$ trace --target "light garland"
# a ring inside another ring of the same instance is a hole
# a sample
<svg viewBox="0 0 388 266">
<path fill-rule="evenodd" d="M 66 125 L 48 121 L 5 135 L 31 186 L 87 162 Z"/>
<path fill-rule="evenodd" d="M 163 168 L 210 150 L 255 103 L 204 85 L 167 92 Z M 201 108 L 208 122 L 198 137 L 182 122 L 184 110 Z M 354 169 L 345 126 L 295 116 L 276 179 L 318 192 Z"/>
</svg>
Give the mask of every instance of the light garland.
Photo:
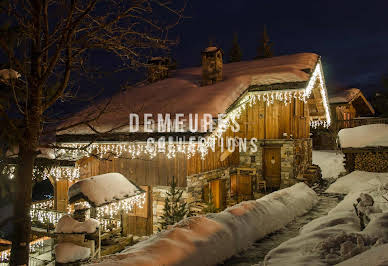
<svg viewBox="0 0 388 266">
<path fill-rule="evenodd" d="M 58 222 L 60 218 L 68 213 L 52 211 L 53 210 L 48 210 L 33 208 L 32 209 L 31 207 L 30 212 L 31 221 L 37 221 L 43 224 L 51 224 L 55 226 Z"/>
<path fill-rule="evenodd" d="M 50 200 L 41 201 L 33 203 L 32 202 L 31 208 L 38 209 L 53 209 L 54 207 L 54 200 L 52 199 L 48 199 Z"/>
<path fill-rule="evenodd" d="M 128 212 L 132 210 L 135 205 L 139 207 L 139 208 L 143 208 L 144 206 L 146 193 L 143 193 L 138 195 L 128 198 L 116 201 L 106 205 L 99 207 L 96 208 L 96 213 L 97 219 L 105 218 L 107 217 L 112 218 L 116 215 L 121 211 Z"/>
<path fill-rule="evenodd" d="M 32 241 L 29 245 L 30 253 L 33 253 L 37 251 L 38 249 L 43 247 L 44 245 L 44 240 L 48 240 L 50 238 L 46 237 L 45 237 Z M 5 263 L 9 261 L 10 254 L 11 250 L 9 249 L 5 250 L 0 252 L 0 263 Z"/>
<path fill-rule="evenodd" d="M 248 92 L 239 100 L 234 109 L 227 113 L 224 119 L 220 120 L 215 130 L 208 136 L 198 143 L 178 143 L 165 142 L 164 146 L 159 143 L 149 144 L 151 143 L 122 143 L 118 144 L 114 143 L 110 144 L 106 143 L 95 143 L 91 144 L 71 143 L 62 144 L 63 149 L 56 149 L 57 155 L 64 155 L 68 154 L 73 158 L 80 158 L 94 154 L 102 158 L 108 155 L 118 158 L 127 153 L 132 158 L 137 158 L 141 155 L 146 155 L 151 159 L 155 157 L 158 153 L 164 153 L 170 159 L 175 157 L 177 153 L 185 153 L 188 159 L 198 152 L 204 161 L 209 151 L 209 148 L 213 148 L 217 141 L 229 128 L 234 120 L 239 118 L 248 105 L 251 107 L 258 102 L 264 102 L 268 106 L 280 101 L 285 105 L 290 104 L 293 99 L 306 103 L 312 92 L 318 79 L 320 83 L 320 91 L 326 115 L 326 121 L 316 120 L 310 121 L 310 125 L 314 128 L 318 126 L 329 127 L 331 122 L 330 114 L 324 79 L 322 73 L 322 67 L 320 62 L 318 62 L 305 89 L 278 90 L 270 91 L 252 91 Z M 67 150 L 71 147 L 71 151 Z"/>
</svg>

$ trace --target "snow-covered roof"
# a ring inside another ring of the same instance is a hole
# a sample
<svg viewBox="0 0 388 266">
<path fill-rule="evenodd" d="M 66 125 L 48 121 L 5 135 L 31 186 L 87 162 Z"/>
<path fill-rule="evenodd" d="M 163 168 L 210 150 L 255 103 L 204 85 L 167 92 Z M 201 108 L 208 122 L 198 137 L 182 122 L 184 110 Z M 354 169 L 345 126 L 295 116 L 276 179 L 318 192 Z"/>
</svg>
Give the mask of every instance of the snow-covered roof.
<svg viewBox="0 0 388 266">
<path fill-rule="evenodd" d="M 350 88 L 352 89 L 348 89 L 340 91 L 335 94 L 331 97 L 329 97 L 329 102 L 333 104 L 340 103 L 348 103 L 355 99 L 361 92 L 359 89 L 355 88 Z"/>
<path fill-rule="evenodd" d="M 87 219 L 83 222 L 80 222 L 74 219 L 69 215 L 65 215 L 60 218 L 56 227 L 55 230 L 56 233 L 86 233 L 91 234 L 96 232 L 96 231 L 99 227 L 99 221 L 91 218 Z"/>
<path fill-rule="evenodd" d="M 388 147 L 388 124 L 372 124 L 370 125 L 366 125 L 352 128 L 348 128 L 340 130 L 338 134 L 340 144 L 342 148 L 355 148 L 372 147 L 376 147 L 381 146 Z"/>
<path fill-rule="evenodd" d="M 119 173 L 108 173 L 106 174 L 99 175 L 80 180 L 74 184 L 70 187 L 68 192 L 69 198 L 70 203 L 74 202 L 82 198 L 88 201 L 91 205 L 96 207 L 127 198 L 129 198 L 145 192 L 140 188 L 127 179 L 126 177 Z"/>
<path fill-rule="evenodd" d="M 356 110 L 359 116 L 360 115 L 373 115 L 375 112 L 372 106 L 369 102 L 365 97 L 360 89 L 355 88 L 351 88 L 351 89 L 344 90 L 337 93 L 331 97 L 329 99 L 329 103 L 337 105 L 338 104 L 349 104 L 351 103 Z"/>
<path fill-rule="evenodd" d="M 143 114 L 147 113 L 155 115 L 159 113 L 182 114 L 187 115 L 191 113 L 201 117 L 205 114 L 212 114 L 215 118 L 218 114 L 223 113 L 246 91 L 251 87 L 256 86 L 263 90 L 305 88 L 318 61 L 319 55 L 312 53 L 300 53 L 256 60 L 223 64 L 223 80 L 214 84 L 201 87 L 202 73 L 201 67 L 197 67 L 178 70 L 169 78 L 150 84 L 133 87 L 117 94 L 112 98 L 106 110 L 105 109 L 107 102 L 95 104 L 73 116 L 64 126 L 69 125 L 95 117 L 99 114 L 101 110 L 105 110 L 98 120 L 92 123 L 97 129 L 108 130 L 123 125 L 127 126 L 129 113 L 137 113 L 142 119 Z M 86 124 L 64 131 L 59 134 L 92 134 L 94 133 Z"/>
</svg>

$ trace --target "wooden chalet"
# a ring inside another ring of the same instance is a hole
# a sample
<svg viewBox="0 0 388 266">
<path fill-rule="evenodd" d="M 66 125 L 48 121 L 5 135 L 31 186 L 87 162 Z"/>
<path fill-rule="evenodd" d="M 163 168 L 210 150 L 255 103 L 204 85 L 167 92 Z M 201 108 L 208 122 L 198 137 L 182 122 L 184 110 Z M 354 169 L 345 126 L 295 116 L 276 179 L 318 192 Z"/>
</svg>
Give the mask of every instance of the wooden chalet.
<svg viewBox="0 0 388 266">
<path fill-rule="evenodd" d="M 355 88 L 351 88 L 336 93 L 329 98 L 330 109 L 332 116 L 332 122 L 329 129 L 320 127 L 316 129 L 312 130 L 313 136 L 312 135 L 314 149 L 334 149 L 338 146 L 337 139 L 337 135 L 340 130 L 346 128 L 351 128 L 363 125 L 382 123 L 387 123 L 388 119 L 374 117 L 375 111 L 360 89 Z"/>
<path fill-rule="evenodd" d="M 57 144 L 66 147 L 72 147 L 71 151 L 59 150 L 56 155 L 76 159 L 80 179 L 112 172 L 120 173 L 139 186 L 146 186 L 150 194 L 148 217 L 141 216 L 148 224 L 152 222 L 156 231 L 169 183 L 173 175 L 184 192 L 183 198 L 193 206 L 209 199 L 210 191 L 216 207 L 221 209 L 239 200 L 252 198 L 254 193 L 260 190 L 275 190 L 306 180 L 311 170 L 312 142 L 310 138 L 310 124 L 330 125 L 330 116 L 327 95 L 320 57 L 312 53 L 301 53 L 251 61 L 222 64 L 222 53 L 220 49 L 208 48 L 202 54 L 202 59 L 205 66 L 180 70 L 167 74 L 168 78 L 128 89 L 114 96 L 107 106 L 105 103 L 96 104 L 77 114 L 62 127 L 74 124 L 79 126 L 64 130 L 57 137 Z M 241 128 L 238 132 L 233 132 L 228 123 L 222 125 L 218 120 L 214 119 L 214 131 L 189 132 L 186 127 L 184 132 L 144 132 L 144 128 L 140 127 L 140 132 L 128 133 L 128 118 L 130 113 L 138 113 L 141 121 L 144 114 L 170 113 L 173 118 L 179 113 L 186 115 L 197 114 L 201 117 L 205 114 L 211 114 L 214 118 L 222 113 L 226 114 L 226 121 L 236 120 Z M 165 149 L 148 150 L 146 141 L 150 137 L 177 137 L 186 137 L 183 143 L 166 143 Z M 238 146 L 233 150 L 226 149 L 228 137 L 246 139 L 248 144 L 248 150 L 240 150 Z M 189 143 L 188 137 L 203 138 L 207 141 L 214 140 L 214 150 L 205 145 Z M 67 200 L 66 194 L 58 190 L 56 201 Z M 252 139 L 256 139 L 256 150 L 249 146 Z M 61 189 L 66 190 L 69 184 L 64 179 Z M 95 132 L 109 132 L 101 135 Z M 96 115 L 103 109 L 103 114 Z"/>
</svg>

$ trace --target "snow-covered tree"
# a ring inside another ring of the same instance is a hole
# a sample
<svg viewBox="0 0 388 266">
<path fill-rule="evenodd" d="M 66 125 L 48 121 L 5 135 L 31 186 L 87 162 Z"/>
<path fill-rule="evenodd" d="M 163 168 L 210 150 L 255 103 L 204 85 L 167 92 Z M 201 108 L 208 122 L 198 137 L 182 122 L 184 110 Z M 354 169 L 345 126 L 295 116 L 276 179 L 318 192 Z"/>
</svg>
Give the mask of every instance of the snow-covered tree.
<svg viewBox="0 0 388 266">
<path fill-rule="evenodd" d="M 165 199 L 163 214 L 161 217 L 161 222 L 159 223 L 162 229 L 167 229 L 169 225 L 173 225 L 188 216 L 190 212 L 186 202 L 185 203 L 182 199 L 183 190 L 177 188 L 177 184 L 174 175 L 171 182 L 170 188 Z"/>
<path fill-rule="evenodd" d="M 232 47 L 231 48 L 229 52 L 229 62 L 237 62 L 241 61 L 242 55 L 242 54 L 239 43 L 238 42 L 238 37 L 237 33 L 235 33 L 233 39 Z"/>
</svg>

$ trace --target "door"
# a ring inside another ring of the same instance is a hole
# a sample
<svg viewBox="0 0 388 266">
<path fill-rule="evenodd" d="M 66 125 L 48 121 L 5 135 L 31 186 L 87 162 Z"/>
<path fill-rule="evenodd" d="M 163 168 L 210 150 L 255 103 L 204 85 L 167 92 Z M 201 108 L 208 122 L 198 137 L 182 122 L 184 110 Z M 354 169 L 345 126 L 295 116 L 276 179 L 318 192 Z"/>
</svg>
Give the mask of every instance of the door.
<svg viewBox="0 0 388 266">
<path fill-rule="evenodd" d="M 279 189 L 281 180 L 281 166 L 280 162 L 281 158 L 280 153 L 280 147 L 265 147 L 264 150 L 263 162 L 264 168 L 264 176 L 267 182 L 267 186 L 272 188 L 275 189 Z"/>
</svg>

